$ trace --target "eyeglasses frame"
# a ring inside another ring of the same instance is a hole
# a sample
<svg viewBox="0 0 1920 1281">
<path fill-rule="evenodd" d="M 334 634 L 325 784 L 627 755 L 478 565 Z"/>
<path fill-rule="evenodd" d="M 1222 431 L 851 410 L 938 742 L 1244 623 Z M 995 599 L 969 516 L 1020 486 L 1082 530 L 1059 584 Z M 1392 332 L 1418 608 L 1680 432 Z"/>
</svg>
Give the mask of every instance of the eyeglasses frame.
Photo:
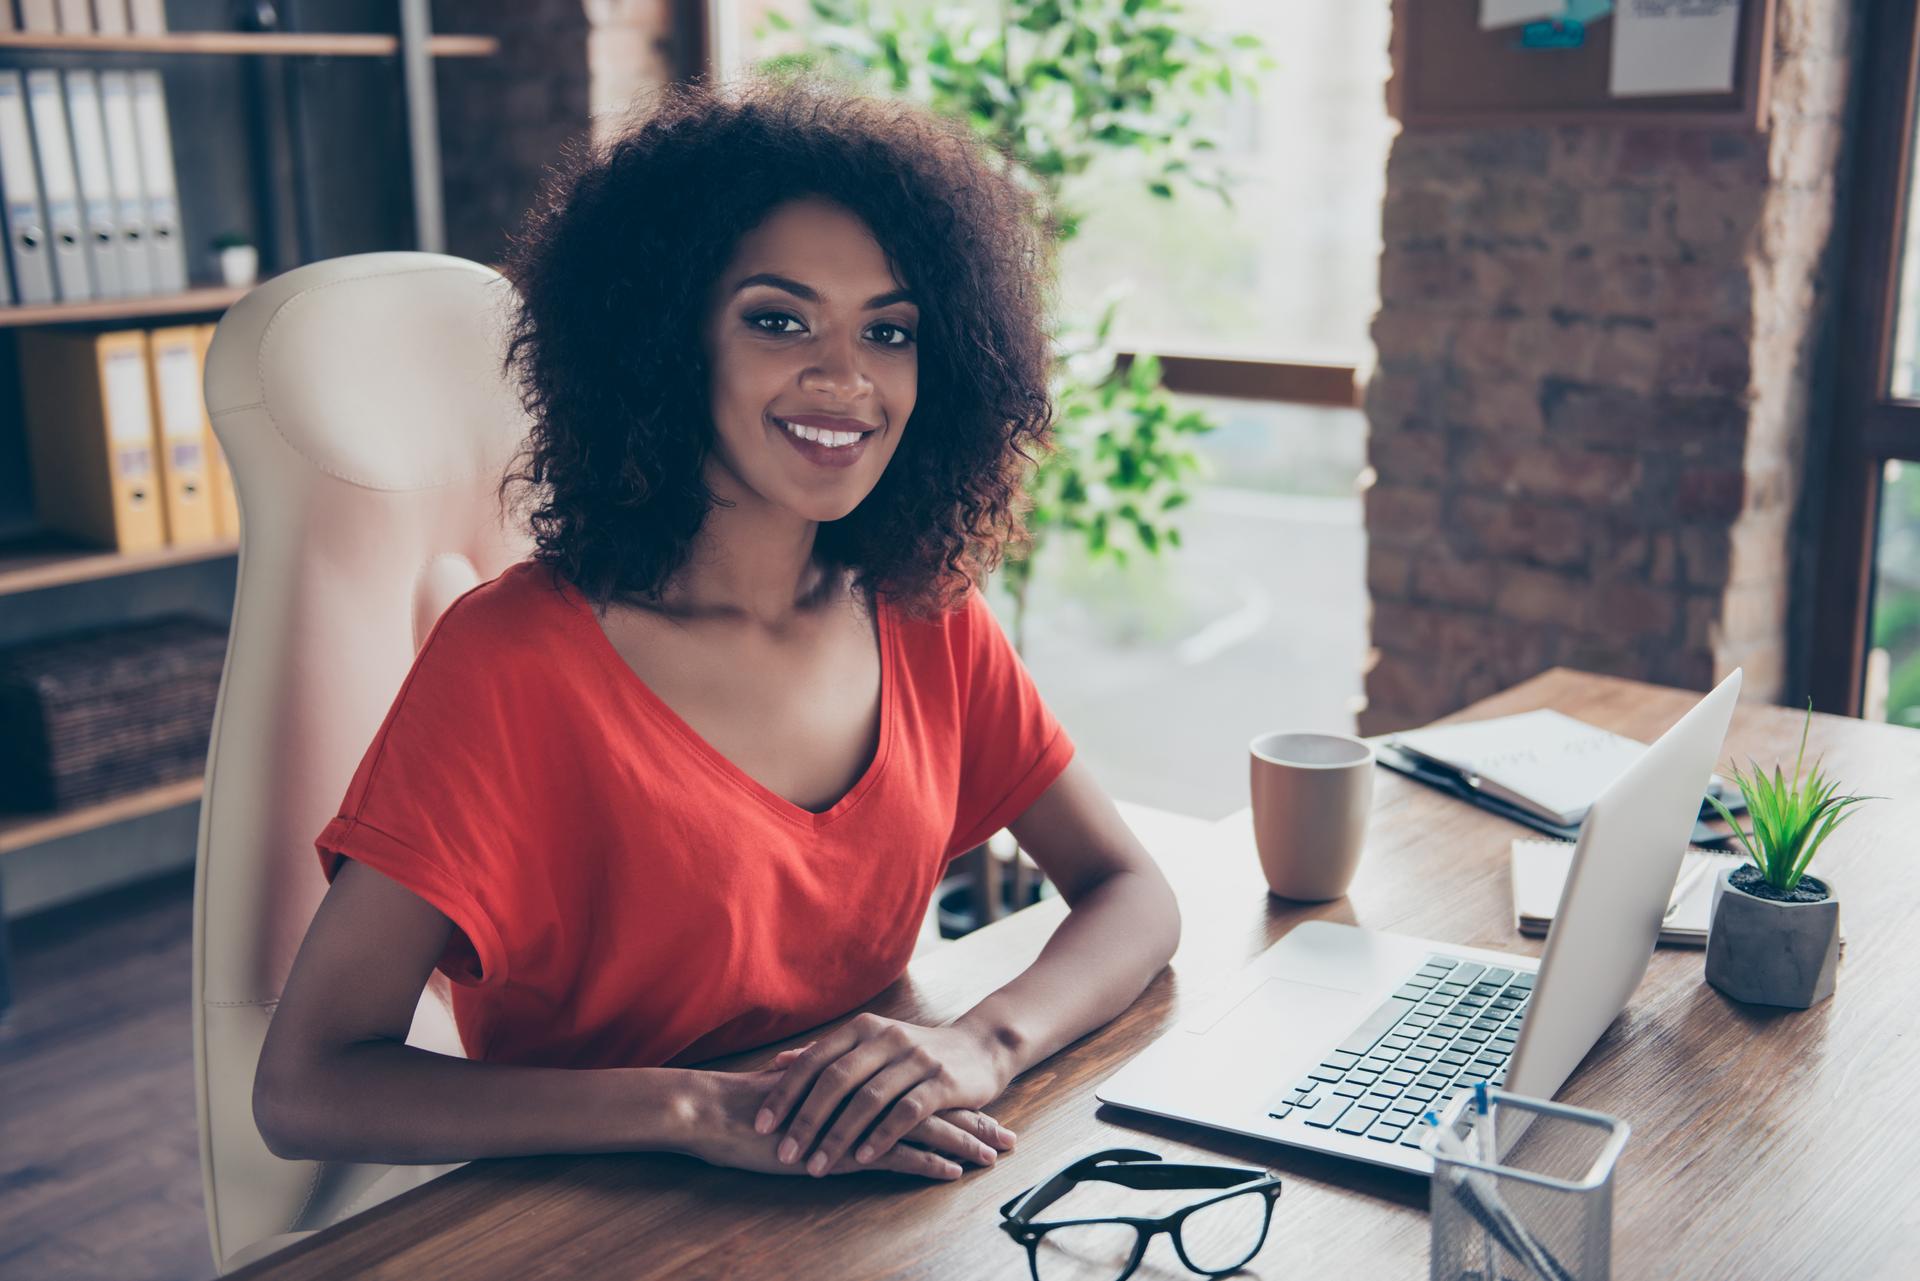
<svg viewBox="0 0 1920 1281">
<path fill-rule="evenodd" d="M 1049 1229 L 1095 1223 L 1120 1223 L 1136 1228 L 1136 1244 L 1127 1265 L 1112 1281 L 1125 1281 L 1137 1268 L 1154 1236 L 1166 1231 L 1184 1267 L 1203 1276 L 1222 1276 L 1239 1270 L 1263 1248 L 1282 1187 L 1281 1178 L 1269 1170 L 1164 1162 L 1158 1153 L 1132 1149 L 1109 1149 L 1078 1159 L 1042 1183 L 1023 1191 L 1001 1207 L 1001 1228 L 1012 1240 L 1027 1247 L 1032 1281 L 1040 1281 L 1037 1255 L 1038 1245 Z M 1185 1251 L 1180 1229 L 1188 1216 L 1217 1202 L 1252 1191 L 1259 1191 L 1267 1203 L 1260 1237 L 1247 1257 L 1229 1268 L 1208 1271 L 1195 1265 Z M 1075 1185 L 1096 1179 L 1139 1189 L 1222 1187 L 1228 1190 L 1159 1218 L 1109 1216 L 1035 1223 L 1029 1216 L 1060 1198 Z"/>
</svg>

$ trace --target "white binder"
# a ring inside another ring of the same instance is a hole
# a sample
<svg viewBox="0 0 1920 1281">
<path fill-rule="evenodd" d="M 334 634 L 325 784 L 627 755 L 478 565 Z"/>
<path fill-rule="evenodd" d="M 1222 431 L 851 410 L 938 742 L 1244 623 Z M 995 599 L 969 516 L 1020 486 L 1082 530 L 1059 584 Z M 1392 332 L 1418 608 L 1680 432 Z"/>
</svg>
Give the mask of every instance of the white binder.
<svg viewBox="0 0 1920 1281">
<path fill-rule="evenodd" d="M 20 14 L 22 30 L 31 33 L 57 33 L 59 29 L 55 0 L 20 0 Z"/>
<path fill-rule="evenodd" d="M 83 235 L 88 247 L 88 261 L 97 296 L 108 298 L 125 295 L 118 215 L 112 182 L 96 77 L 92 70 L 71 70 L 64 72 L 68 117 L 76 163 Z"/>
<path fill-rule="evenodd" d="M 148 248 L 146 201 L 141 169 L 131 90 L 126 72 L 102 70 L 98 77 L 102 118 L 105 126 L 109 167 L 118 209 L 117 223 L 120 238 L 122 286 L 126 295 L 146 295 L 155 292 L 152 263 Z"/>
<path fill-rule="evenodd" d="M 49 69 L 36 69 L 26 72 L 27 103 L 35 141 L 57 291 L 62 300 L 79 301 L 94 297 L 88 266 L 81 210 L 59 73 Z"/>
<path fill-rule="evenodd" d="M 163 0 L 131 0 L 130 7 L 131 26 L 133 33 L 143 35 L 164 34 L 167 30 L 165 18 Z"/>
<path fill-rule="evenodd" d="M 57 4 L 60 32 L 64 34 L 91 34 L 93 30 L 91 6 L 90 0 L 57 0 Z"/>
<path fill-rule="evenodd" d="M 163 82 L 157 69 L 131 72 L 135 118 L 140 150 L 140 167 L 145 185 L 149 255 L 153 266 L 153 281 L 156 292 L 178 292 L 187 289 L 187 265 L 179 214 L 176 180 Z"/>
<path fill-rule="evenodd" d="M 102 35 L 129 35 L 129 23 L 128 0 L 93 0 L 93 12 L 96 32 Z"/>
<path fill-rule="evenodd" d="M 19 70 L 0 70 L 0 192 L 4 197 L 8 250 L 18 302 L 28 304 L 53 302 L 54 292 L 51 259 L 24 96 L 23 84 Z"/>
</svg>

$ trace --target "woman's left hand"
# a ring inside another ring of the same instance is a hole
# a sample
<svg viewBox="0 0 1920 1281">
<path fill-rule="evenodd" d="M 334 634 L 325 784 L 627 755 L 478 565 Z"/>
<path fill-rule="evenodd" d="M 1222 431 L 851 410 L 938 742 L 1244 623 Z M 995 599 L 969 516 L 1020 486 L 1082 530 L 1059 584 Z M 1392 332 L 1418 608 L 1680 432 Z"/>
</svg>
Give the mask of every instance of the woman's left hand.
<svg viewBox="0 0 1920 1281">
<path fill-rule="evenodd" d="M 948 1107 L 981 1108 L 1006 1088 L 999 1064 L 983 1038 L 959 1026 L 926 1027 L 863 1012 L 786 1062 L 782 1081 L 770 1092 L 754 1126 L 758 1133 L 771 1133 L 800 1101 L 777 1157 L 786 1164 L 800 1160 L 825 1130 L 807 1166 L 809 1174 L 823 1174 L 878 1120 L 854 1158 L 865 1165 L 884 1153 L 925 1119 Z M 845 1110 L 826 1128 L 844 1100 Z"/>
</svg>

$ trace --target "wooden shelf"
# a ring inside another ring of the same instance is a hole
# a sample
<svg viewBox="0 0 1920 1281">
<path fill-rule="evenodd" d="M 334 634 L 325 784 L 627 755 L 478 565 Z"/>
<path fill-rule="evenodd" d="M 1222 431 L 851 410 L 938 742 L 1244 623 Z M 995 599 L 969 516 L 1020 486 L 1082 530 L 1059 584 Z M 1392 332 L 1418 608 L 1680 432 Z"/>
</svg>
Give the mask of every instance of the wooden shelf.
<svg viewBox="0 0 1920 1281">
<path fill-rule="evenodd" d="M 203 777 L 196 776 L 69 811 L 49 814 L 0 814 L 0 855 L 131 819 L 148 815 L 196 802 L 203 793 Z"/>
<path fill-rule="evenodd" d="M 0 48 L 55 52 L 315 56 L 393 57 L 400 51 L 399 36 L 382 34 L 316 33 L 179 32 L 162 35 L 120 36 L 0 32 Z M 428 39 L 429 52 L 435 57 L 490 57 L 498 53 L 499 41 L 497 37 L 469 35 L 435 35 Z"/>
<path fill-rule="evenodd" d="M 243 288 L 213 287 L 194 289 L 174 294 L 138 296 L 73 302 L 0 306 L 0 328 L 118 320 L 222 311 L 244 296 L 253 286 Z"/>
<path fill-rule="evenodd" d="M 0 597 L 39 589 L 182 565 L 237 554 L 238 541 L 230 540 L 130 554 L 73 546 L 50 536 L 0 544 Z"/>
</svg>

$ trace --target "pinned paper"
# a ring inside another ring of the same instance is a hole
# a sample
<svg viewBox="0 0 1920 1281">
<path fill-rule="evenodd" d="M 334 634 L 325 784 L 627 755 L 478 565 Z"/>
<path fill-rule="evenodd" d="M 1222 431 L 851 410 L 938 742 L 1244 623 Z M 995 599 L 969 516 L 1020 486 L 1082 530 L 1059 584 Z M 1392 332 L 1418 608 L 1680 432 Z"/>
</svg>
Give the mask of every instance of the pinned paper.
<svg viewBox="0 0 1920 1281">
<path fill-rule="evenodd" d="M 1479 27 L 1486 30 L 1561 16 L 1567 6 L 1567 0 L 1481 0 Z"/>
<path fill-rule="evenodd" d="M 1609 90 L 1616 96 L 1729 92 L 1733 89 L 1741 0 L 1616 0 Z"/>
<path fill-rule="evenodd" d="M 1577 21 L 1556 20 L 1548 22 L 1534 22 L 1522 26 L 1519 44 L 1521 48 L 1534 50 L 1579 48 L 1585 41 L 1585 25 Z"/>
</svg>

